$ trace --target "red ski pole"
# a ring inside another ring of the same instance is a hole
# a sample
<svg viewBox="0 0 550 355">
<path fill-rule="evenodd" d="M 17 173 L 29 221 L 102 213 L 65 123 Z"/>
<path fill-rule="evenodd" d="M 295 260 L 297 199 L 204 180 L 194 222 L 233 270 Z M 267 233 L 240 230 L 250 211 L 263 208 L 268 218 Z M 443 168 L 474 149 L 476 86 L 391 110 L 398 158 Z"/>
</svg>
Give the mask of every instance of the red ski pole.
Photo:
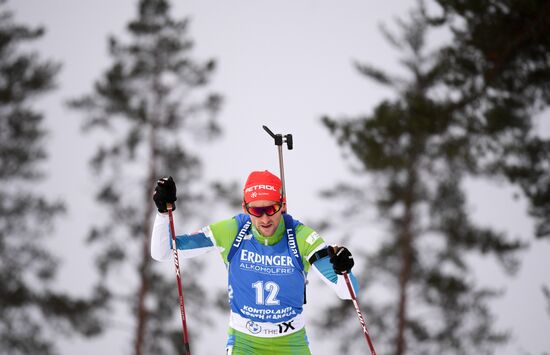
<svg viewBox="0 0 550 355">
<path fill-rule="evenodd" d="M 342 272 L 345 279 L 347 287 L 352 299 L 360 324 L 370 349 L 371 355 L 376 355 L 376 352 L 368 331 L 367 328 L 366 322 L 363 316 L 361 311 L 354 291 L 348 274 L 347 272 Z"/>
<path fill-rule="evenodd" d="M 187 330 L 186 317 L 184 303 L 184 298 L 181 279 L 180 272 L 178 253 L 176 245 L 176 238 L 173 218 L 172 209 L 173 208 L 172 204 L 167 204 L 167 208 L 169 216 L 171 238 L 172 240 L 172 248 L 173 252 L 176 275 L 177 284 L 179 297 L 180 309 L 182 322 L 183 332 L 183 338 L 185 353 L 187 355 L 191 355 L 190 350 L 188 334 Z"/>
</svg>

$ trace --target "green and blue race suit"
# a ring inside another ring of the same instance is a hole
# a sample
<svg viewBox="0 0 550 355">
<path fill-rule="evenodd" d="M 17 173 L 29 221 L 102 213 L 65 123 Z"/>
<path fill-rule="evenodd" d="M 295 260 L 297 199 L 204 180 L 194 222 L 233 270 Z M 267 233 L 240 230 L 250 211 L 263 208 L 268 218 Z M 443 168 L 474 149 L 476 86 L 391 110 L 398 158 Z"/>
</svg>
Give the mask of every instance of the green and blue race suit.
<svg viewBox="0 0 550 355">
<path fill-rule="evenodd" d="M 235 354 L 275 355 L 280 354 L 310 354 L 305 328 L 303 313 L 305 282 L 308 272 L 312 269 L 343 299 L 350 299 L 349 292 L 342 276 L 335 273 L 327 257 L 322 257 L 310 264 L 313 255 L 327 247 L 322 237 L 313 229 L 298 222 L 286 227 L 283 217 L 274 235 L 264 238 L 253 225 L 238 237 L 248 216 L 239 215 L 232 218 L 211 224 L 192 234 L 177 235 L 176 245 L 182 257 L 193 257 L 212 250 L 218 250 L 228 271 L 228 292 L 231 311 L 227 345 L 228 353 Z M 168 217 L 159 213 L 155 220 L 151 244 L 151 254 L 153 258 L 160 261 L 169 260 L 171 256 L 171 239 L 169 234 Z M 356 278 L 350 273 L 353 286 L 358 289 Z M 293 253 L 292 242 L 297 245 L 297 253 Z M 239 244 L 235 249 L 230 253 L 233 244 Z M 288 233 L 295 233 L 289 237 Z"/>
</svg>

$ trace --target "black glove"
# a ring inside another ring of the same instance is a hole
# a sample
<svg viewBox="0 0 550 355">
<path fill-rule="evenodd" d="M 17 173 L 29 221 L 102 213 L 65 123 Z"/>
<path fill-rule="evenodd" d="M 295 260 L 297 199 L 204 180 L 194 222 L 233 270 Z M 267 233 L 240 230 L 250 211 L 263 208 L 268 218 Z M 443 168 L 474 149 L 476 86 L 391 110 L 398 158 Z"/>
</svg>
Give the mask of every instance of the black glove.
<svg viewBox="0 0 550 355">
<path fill-rule="evenodd" d="M 176 209 L 175 201 L 177 200 L 176 193 L 176 186 L 174 180 L 170 177 L 163 177 L 158 180 L 156 185 L 154 194 L 153 195 L 153 199 L 159 212 L 163 213 L 167 213 L 167 205 L 168 203 L 172 204 L 172 210 Z"/>
<path fill-rule="evenodd" d="M 353 257 L 348 249 L 344 247 L 328 246 L 328 254 L 334 270 L 338 274 L 342 274 L 345 272 L 349 273 L 351 269 L 354 265 Z"/>
</svg>

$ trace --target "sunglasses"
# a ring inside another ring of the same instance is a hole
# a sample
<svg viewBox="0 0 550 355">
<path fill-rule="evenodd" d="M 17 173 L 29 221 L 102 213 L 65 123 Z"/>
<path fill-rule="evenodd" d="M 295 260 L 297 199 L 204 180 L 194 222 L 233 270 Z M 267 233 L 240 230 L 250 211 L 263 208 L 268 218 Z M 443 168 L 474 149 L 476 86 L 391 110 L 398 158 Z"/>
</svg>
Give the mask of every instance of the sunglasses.
<svg viewBox="0 0 550 355">
<path fill-rule="evenodd" d="M 269 206 L 259 207 L 254 207 L 246 205 L 245 206 L 247 212 L 253 216 L 258 217 L 262 217 L 264 213 L 268 216 L 272 216 L 281 210 L 282 205 L 281 203 L 277 203 Z"/>
</svg>

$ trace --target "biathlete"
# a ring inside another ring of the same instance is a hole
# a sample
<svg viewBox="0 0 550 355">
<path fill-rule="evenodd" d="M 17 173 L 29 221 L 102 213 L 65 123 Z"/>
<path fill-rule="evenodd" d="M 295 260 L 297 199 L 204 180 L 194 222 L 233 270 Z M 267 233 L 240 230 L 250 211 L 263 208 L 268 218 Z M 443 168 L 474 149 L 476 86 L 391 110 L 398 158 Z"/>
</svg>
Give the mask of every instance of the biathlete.
<svg viewBox="0 0 550 355">
<path fill-rule="evenodd" d="M 228 290 L 230 313 L 227 347 L 227 354 L 238 355 L 306 355 L 311 354 L 305 329 L 303 311 L 307 274 L 312 269 L 318 273 L 323 281 L 331 287 L 341 299 L 351 299 L 342 272 L 348 272 L 354 289 L 358 290 L 357 280 L 351 272 L 354 262 L 350 252 L 346 247 L 328 246 L 316 231 L 294 219 L 286 211 L 286 205 L 281 192 L 282 184 L 278 177 L 267 171 L 254 171 L 248 177 L 243 190 L 242 214 L 208 225 L 195 234 L 178 235 L 176 245 L 183 257 L 193 257 L 212 250 L 218 250 L 228 270 Z M 176 188 L 172 177 L 157 180 L 153 198 L 158 210 L 154 224 L 151 243 L 151 256 L 159 262 L 169 260 L 172 254 L 167 204 L 172 204 L 175 210 Z"/>
</svg>

